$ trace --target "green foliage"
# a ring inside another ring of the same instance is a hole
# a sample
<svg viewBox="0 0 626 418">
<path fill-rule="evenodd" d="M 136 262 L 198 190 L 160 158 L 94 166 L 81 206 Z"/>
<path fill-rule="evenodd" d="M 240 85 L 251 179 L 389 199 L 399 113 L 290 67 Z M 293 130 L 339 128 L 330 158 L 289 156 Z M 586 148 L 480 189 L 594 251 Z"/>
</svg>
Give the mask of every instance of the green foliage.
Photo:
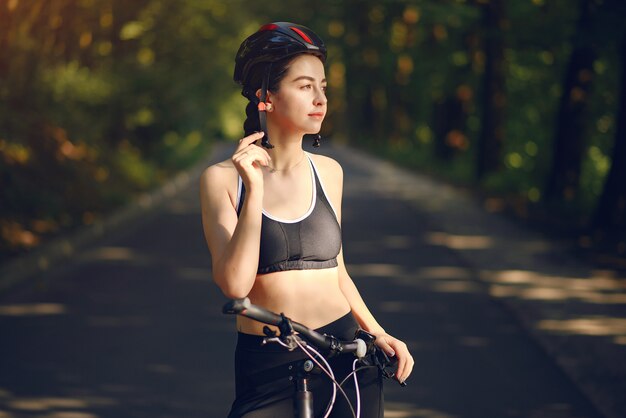
<svg viewBox="0 0 626 418">
<path fill-rule="evenodd" d="M 135 193 L 153 188 L 180 170 L 200 160 L 209 151 L 211 143 L 217 139 L 238 137 L 244 114 L 236 87 L 230 83 L 233 57 L 243 36 L 242 28 L 252 31 L 258 25 L 250 23 L 261 17 L 242 11 L 242 2 L 195 0 L 172 3 L 159 0 L 145 0 L 129 3 L 118 0 L 96 0 L 84 1 L 60 0 L 55 2 L 3 2 L 0 6 L 0 70 L 0 182 L 3 192 L 0 208 L 0 250 L 5 256 L 31 248 L 56 231 L 91 222 L 111 209 L 129 201 Z"/>
<path fill-rule="evenodd" d="M 616 34 L 603 27 L 620 27 L 625 12 L 612 0 L 602 2 L 590 39 L 583 39 L 575 31 L 579 5 L 565 0 L 529 0 L 505 2 L 501 33 L 485 33 L 483 16 L 485 1 L 451 0 L 375 1 L 371 0 L 266 2 L 204 0 L 123 2 L 119 0 L 0 1 L 0 188 L 0 250 L 8 254 L 26 250 L 57 230 L 95 221 L 98 216 L 130 200 L 135 193 L 155 187 L 174 173 L 203 158 L 214 140 L 240 136 L 245 103 L 232 81 L 233 58 L 242 39 L 267 21 L 296 21 L 312 27 L 326 40 L 328 48 L 329 116 L 323 133 L 345 138 L 403 164 L 464 185 L 474 185 L 478 143 L 486 117 L 483 90 L 485 66 L 484 38 L 500 35 L 504 42 L 506 109 L 501 169 L 486 176 L 478 185 L 490 193 L 511 197 L 535 205 L 542 204 L 545 182 L 549 172 L 565 68 L 575 44 L 590 41 L 598 49 L 589 104 L 579 193 L 575 202 L 551 205 L 555 213 L 569 212 L 574 218 L 590 216 L 600 194 L 610 165 L 615 133 L 619 66 Z"/>
<path fill-rule="evenodd" d="M 564 0 L 504 2 L 503 29 L 498 35 L 483 33 L 481 1 L 436 2 L 424 0 L 409 2 L 351 1 L 346 8 L 351 20 L 344 19 L 346 35 L 340 38 L 350 83 L 346 88 L 346 107 L 351 111 L 348 135 L 369 146 L 373 152 L 417 169 L 438 175 L 460 184 L 476 184 L 472 172 L 477 152 L 477 141 L 484 121 L 482 89 L 485 53 L 482 42 L 485 36 L 501 36 L 504 40 L 505 91 L 506 115 L 501 169 L 489 174 L 479 184 L 485 191 L 531 205 L 542 204 L 546 178 L 551 168 L 553 143 L 566 66 L 575 42 L 589 42 L 596 46 L 599 54 L 594 66 L 593 83 L 589 99 L 580 185 L 575 201 L 550 204 L 554 216 L 571 217 L 573 225 L 578 225 L 581 218 L 588 218 L 597 204 L 611 162 L 610 157 L 615 135 L 619 67 L 618 44 L 622 32 L 614 33 L 604 27 L 618 27 L 617 21 L 624 18 L 624 7 L 618 8 L 612 3 L 598 4 L 598 11 L 594 18 L 593 35 L 584 40 L 575 30 L 580 6 Z M 444 114 L 447 126 L 438 126 L 438 107 L 446 110 L 448 101 L 455 98 L 463 104 L 463 127 L 455 128 L 449 113 Z M 442 138 L 438 132 L 443 129 L 449 133 L 452 128 L 461 132 Z M 442 140 L 448 153 L 444 159 L 441 154 Z"/>
</svg>

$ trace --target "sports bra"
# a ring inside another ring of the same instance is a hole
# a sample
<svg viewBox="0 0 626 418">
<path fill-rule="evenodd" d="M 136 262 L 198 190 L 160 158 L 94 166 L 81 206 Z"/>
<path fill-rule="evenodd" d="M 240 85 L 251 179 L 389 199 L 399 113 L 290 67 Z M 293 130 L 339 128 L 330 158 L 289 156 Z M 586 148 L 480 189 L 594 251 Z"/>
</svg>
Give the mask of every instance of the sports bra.
<svg viewBox="0 0 626 418">
<path fill-rule="evenodd" d="M 337 219 L 336 213 L 325 193 L 312 160 L 307 153 L 311 174 L 311 179 L 313 183 L 313 194 L 310 208 L 304 215 L 294 220 L 283 220 L 275 217 L 263 210 L 261 232 L 259 263 L 257 274 L 263 274 L 281 271 L 331 268 L 337 266 L 337 259 L 341 246 L 341 229 Z M 245 196 L 245 188 L 240 176 L 238 180 L 237 215 L 241 212 Z"/>
</svg>

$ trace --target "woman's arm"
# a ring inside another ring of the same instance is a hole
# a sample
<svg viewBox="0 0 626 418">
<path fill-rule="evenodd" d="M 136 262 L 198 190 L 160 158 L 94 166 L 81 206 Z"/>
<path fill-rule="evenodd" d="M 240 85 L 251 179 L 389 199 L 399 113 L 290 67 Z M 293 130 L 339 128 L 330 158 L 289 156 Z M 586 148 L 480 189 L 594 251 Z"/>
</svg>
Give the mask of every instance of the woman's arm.
<svg viewBox="0 0 626 418">
<path fill-rule="evenodd" d="M 371 333 L 385 334 L 385 330 L 376 320 L 367 307 L 353 281 L 347 272 L 343 258 L 343 248 L 337 257 L 339 274 L 339 285 L 350 306 L 355 317 L 363 329 Z M 341 211 L 343 187 L 343 170 L 339 163 L 332 159 L 318 156 L 322 163 L 323 169 L 324 185 L 328 185 L 328 189 L 325 189 L 336 213 L 339 224 L 341 224 Z"/>
<path fill-rule="evenodd" d="M 219 164 L 207 168 L 200 177 L 200 195 L 204 235 L 212 257 L 213 278 L 227 298 L 241 298 L 247 296 L 255 281 L 258 264 L 262 215 L 263 185 L 260 165 L 269 165 L 269 156 L 266 151 L 252 143 L 262 137 L 262 133 L 249 136 L 242 140 L 231 160 L 235 169 L 239 172 L 246 186 L 246 196 L 239 218 L 228 194 L 229 182 L 233 181 L 232 167 Z"/>
<path fill-rule="evenodd" d="M 342 292 L 346 298 L 350 306 L 355 317 L 362 328 L 372 334 L 385 334 L 386 332 L 382 326 L 378 323 L 368 308 L 358 290 L 352 279 L 347 272 L 343 259 L 343 249 L 337 257 L 339 270 L 339 285 Z"/>
<path fill-rule="evenodd" d="M 380 347 L 390 356 L 398 356 L 398 368 L 396 376 L 400 382 L 404 382 L 413 369 L 414 361 L 404 342 L 386 333 L 384 329 L 376 320 L 365 303 L 352 279 L 347 271 L 343 257 L 343 247 L 338 256 L 339 286 L 350 306 L 353 314 L 361 327 L 365 330 L 376 336 L 376 344 Z M 341 225 L 341 206 L 343 190 L 343 170 L 337 162 L 331 159 L 326 159 L 325 164 L 328 168 L 327 172 L 328 180 L 324 183 L 331 185 L 328 193 L 337 215 L 338 220 Z"/>
</svg>

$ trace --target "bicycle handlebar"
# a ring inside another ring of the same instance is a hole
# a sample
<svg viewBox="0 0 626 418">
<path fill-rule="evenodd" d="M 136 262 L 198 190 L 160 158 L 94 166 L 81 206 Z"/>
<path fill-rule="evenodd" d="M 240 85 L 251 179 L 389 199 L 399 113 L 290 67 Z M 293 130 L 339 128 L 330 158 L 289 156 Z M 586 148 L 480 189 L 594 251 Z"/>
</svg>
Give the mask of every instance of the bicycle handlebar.
<svg viewBox="0 0 626 418">
<path fill-rule="evenodd" d="M 359 334 L 369 341 L 357 338 L 353 341 L 341 341 L 334 337 L 322 334 L 288 318 L 281 314 L 277 314 L 254 304 L 247 298 L 229 300 L 222 308 L 223 314 L 238 314 L 266 324 L 278 326 L 280 330 L 286 329 L 288 333 L 297 332 L 318 348 L 336 353 L 353 353 L 362 361 L 367 364 L 379 367 L 387 378 L 393 377 L 394 373 L 386 370 L 388 366 L 392 366 L 397 363 L 396 357 L 390 358 L 374 344 L 375 336 L 361 330 Z M 406 382 L 398 382 L 401 386 L 406 387 Z"/>
<path fill-rule="evenodd" d="M 247 297 L 242 299 L 234 299 L 226 303 L 221 311 L 225 314 L 237 314 L 268 324 L 277 326 L 282 325 L 286 319 L 293 329 L 319 348 L 334 351 L 332 352 L 354 353 L 356 357 L 361 358 L 367 354 L 367 344 L 361 339 L 357 339 L 349 342 L 345 341 L 340 341 L 336 338 L 321 334 L 297 322 L 291 320 L 283 315 L 279 315 L 256 305 L 253 305 Z"/>
</svg>

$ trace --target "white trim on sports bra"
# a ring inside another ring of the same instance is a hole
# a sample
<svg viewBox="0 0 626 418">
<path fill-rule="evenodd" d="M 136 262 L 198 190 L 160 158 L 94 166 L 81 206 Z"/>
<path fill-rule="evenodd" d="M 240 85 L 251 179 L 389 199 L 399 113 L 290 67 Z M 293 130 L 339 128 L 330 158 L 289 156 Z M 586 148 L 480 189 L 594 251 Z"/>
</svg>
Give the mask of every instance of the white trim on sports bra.
<svg viewBox="0 0 626 418">
<path fill-rule="evenodd" d="M 301 221 L 307 218 L 313 211 L 315 207 L 317 195 L 317 191 L 314 172 L 314 169 L 312 161 L 308 154 L 306 152 L 309 163 L 311 176 L 312 186 L 312 197 L 310 206 L 307 212 L 301 216 L 293 220 L 287 220 L 279 218 L 270 214 L 264 209 L 262 209 L 262 213 L 268 218 L 278 222 L 285 223 L 296 223 Z"/>
<path fill-rule="evenodd" d="M 319 170 L 317 170 L 317 168 L 314 162 L 313 162 L 311 158 L 310 161 L 316 172 L 322 191 L 326 198 L 331 208 L 332 209 L 336 219 L 338 220 L 337 212 L 333 204 L 328 196 L 328 194 L 325 189 L 324 186 L 323 182 L 319 174 Z"/>
<path fill-rule="evenodd" d="M 333 212 L 336 219 L 338 220 L 337 211 L 326 193 L 323 182 L 319 175 L 319 171 L 313 161 L 308 152 L 305 153 L 308 159 L 311 170 L 312 188 L 312 198 L 310 206 L 307 212 L 303 215 L 293 220 L 285 220 L 272 215 L 264 209 L 262 209 L 262 213 L 267 217 L 278 222 L 285 223 L 297 223 L 307 218 L 315 208 L 317 195 L 317 191 L 315 179 L 315 172 L 317 175 L 320 186 Z M 241 200 L 243 182 L 241 176 L 238 176 L 238 184 L 236 206 L 234 207 L 238 208 Z"/>
<path fill-rule="evenodd" d="M 242 178 L 239 174 L 238 176 L 238 182 L 237 197 L 236 201 L 235 210 L 238 210 L 240 203 L 241 199 L 243 182 L 242 183 Z"/>
</svg>

